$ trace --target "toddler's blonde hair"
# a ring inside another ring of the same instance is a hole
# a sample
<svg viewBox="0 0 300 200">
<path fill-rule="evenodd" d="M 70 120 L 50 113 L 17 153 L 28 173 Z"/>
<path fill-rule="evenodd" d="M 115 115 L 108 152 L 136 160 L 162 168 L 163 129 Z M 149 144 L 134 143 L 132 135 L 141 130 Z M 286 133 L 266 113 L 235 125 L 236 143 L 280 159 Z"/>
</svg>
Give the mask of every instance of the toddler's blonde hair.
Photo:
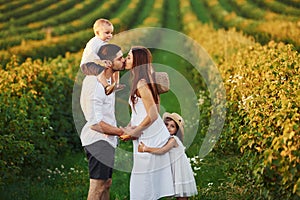
<svg viewBox="0 0 300 200">
<path fill-rule="evenodd" d="M 97 19 L 94 24 L 93 27 L 94 32 L 98 30 L 100 27 L 104 25 L 113 26 L 113 25 L 109 20 L 102 18 L 98 19 Z"/>
</svg>

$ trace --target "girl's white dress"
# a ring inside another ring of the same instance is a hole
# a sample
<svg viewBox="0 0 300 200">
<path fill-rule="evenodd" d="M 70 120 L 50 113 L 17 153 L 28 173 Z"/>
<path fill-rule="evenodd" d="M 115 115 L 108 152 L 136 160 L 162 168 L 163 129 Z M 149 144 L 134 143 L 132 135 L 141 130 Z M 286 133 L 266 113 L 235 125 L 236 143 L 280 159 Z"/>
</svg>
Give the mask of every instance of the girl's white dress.
<svg viewBox="0 0 300 200">
<path fill-rule="evenodd" d="M 197 195 L 197 191 L 196 184 L 191 166 L 187 157 L 185 153 L 185 148 L 180 139 L 176 136 L 172 136 L 176 141 L 179 147 L 175 147 L 170 150 L 170 156 L 172 164 L 172 170 L 174 182 L 175 196 L 176 197 L 187 197 Z"/>
<path fill-rule="evenodd" d="M 174 191 L 170 157 L 169 153 L 162 155 L 158 155 L 147 153 L 143 153 L 138 152 L 138 145 L 141 140 L 145 145 L 153 147 L 160 147 L 164 146 L 167 142 L 169 138 L 169 133 L 160 115 L 149 127 L 144 130 L 142 135 L 136 140 L 133 140 L 133 150 L 134 156 L 133 163 L 133 167 L 130 180 L 130 200 L 156 200 L 162 197 L 167 196 L 174 196 Z M 131 126 L 136 126 L 140 124 L 147 114 L 143 103 L 141 98 L 137 97 L 137 102 L 134 108 L 132 106 L 131 101 L 129 101 L 132 109 L 131 122 Z"/>
</svg>

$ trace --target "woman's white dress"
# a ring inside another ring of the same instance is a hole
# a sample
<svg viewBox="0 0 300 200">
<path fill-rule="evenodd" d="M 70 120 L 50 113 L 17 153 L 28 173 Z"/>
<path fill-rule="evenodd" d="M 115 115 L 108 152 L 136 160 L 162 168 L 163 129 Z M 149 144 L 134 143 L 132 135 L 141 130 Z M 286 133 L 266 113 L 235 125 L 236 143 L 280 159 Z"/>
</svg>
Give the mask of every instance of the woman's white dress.
<svg viewBox="0 0 300 200">
<path fill-rule="evenodd" d="M 178 147 L 173 148 L 169 151 L 172 164 L 172 170 L 174 182 L 175 196 L 176 197 L 187 197 L 197 195 L 197 191 L 196 184 L 191 166 L 187 157 L 185 153 L 185 147 L 177 136 L 173 136 L 173 137 L 176 141 L 178 145 Z"/>
<path fill-rule="evenodd" d="M 138 144 L 142 141 L 146 145 L 152 147 L 160 147 L 164 146 L 167 142 L 170 136 L 168 131 L 160 115 L 149 127 L 144 130 L 142 135 L 136 140 L 133 140 L 133 150 L 134 156 L 133 163 L 133 167 L 130 180 L 130 200 L 156 200 L 162 197 L 166 196 L 170 196 L 174 195 L 173 178 L 171 168 L 170 155 L 167 153 L 162 155 L 158 155 L 147 153 L 138 153 Z M 141 98 L 137 97 L 137 102 L 134 108 L 132 106 L 131 101 L 129 101 L 132 109 L 131 122 L 131 126 L 136 126 L 140 124 L 147 115 L 144 105 Z"/>
</svg>

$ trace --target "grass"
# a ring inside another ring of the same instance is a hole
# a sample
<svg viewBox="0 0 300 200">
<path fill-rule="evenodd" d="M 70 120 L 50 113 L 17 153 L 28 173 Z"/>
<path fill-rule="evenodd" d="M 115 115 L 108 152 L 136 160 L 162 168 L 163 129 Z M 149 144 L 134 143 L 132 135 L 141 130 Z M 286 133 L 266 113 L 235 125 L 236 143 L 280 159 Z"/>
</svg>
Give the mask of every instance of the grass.
<svg viewBox="0 0 300 200">
<path fill-rule="evenodd" d="M 70 199 L 85 199 L 87 195 L 88 185 L 88 180 L 86 176 L 88 174 L 87 167 L 87 162 L 84 157 L 83 153 L 78 153 L 66 156 L 60 159 L 55 163 L 53 163 L 53 166 L 48 169 L 42 169 L 42 173 L 38 176 L 32 177 L 27 177 L 25 176 L 21 179 L 13 183 L 1 187 L 0 195 L 1 199 L 16 199 L 14 200 L 23 199 L 45 199 L 49 200 Z"/>
<path fill-rule="evenodd" d="M 69 156 L 57 161 L 50 170 L 44 169 L 47 173 L 42 176 L 34 178 L 26 178 L 26 177 L 19 181 L 8 185 L 0 191 L 0 198 L 4 200 L 8 199 L 21 200 L 27 199 L 34 200 L 40 200 L 38 199 L 49 200 L 86 199 L 89 183 L 87 167 L 87 162 L 84 154 L 81 152 Z M 191 159 L 191 163 L 194 169 L 199 195 L 191 198 L 192 199 L 200 199 L 204 200 L 213 199 L 238 199 L 242 198 L 242 190 L 229 183 L 227 172 L 233 162 L 237 158 L 233 156 L 221 156 L 212 152 L 202 160 L 195 158 Z M 113 177 L 113 183 L 111 189 L 111 199 L 118 200 L 124 200 L 129 199 L 129 189 L 130 173 L 114 170 Z"/>
</svg>

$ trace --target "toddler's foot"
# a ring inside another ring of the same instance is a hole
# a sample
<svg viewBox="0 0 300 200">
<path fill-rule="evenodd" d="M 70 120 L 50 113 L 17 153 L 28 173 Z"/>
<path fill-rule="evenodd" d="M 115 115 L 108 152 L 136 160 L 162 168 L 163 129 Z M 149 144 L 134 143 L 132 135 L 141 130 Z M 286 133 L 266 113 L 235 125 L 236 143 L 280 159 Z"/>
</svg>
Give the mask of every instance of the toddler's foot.
<svg viewBox="0 0 300 200">
<path fill-rule="evenodd" d="M 124 89 L 126 86 L 125 84 L 116 84 L 116 86 L 114 90 L 116 92 Z"/>
<path fill-rule="evenodd" d="M 115 89 L 116 88 L 116 84 L 114 83 L 111 85 L 109 85 L 105 86 L 105 93 L 106 95 L 110 95 Z"/>
</svg>

